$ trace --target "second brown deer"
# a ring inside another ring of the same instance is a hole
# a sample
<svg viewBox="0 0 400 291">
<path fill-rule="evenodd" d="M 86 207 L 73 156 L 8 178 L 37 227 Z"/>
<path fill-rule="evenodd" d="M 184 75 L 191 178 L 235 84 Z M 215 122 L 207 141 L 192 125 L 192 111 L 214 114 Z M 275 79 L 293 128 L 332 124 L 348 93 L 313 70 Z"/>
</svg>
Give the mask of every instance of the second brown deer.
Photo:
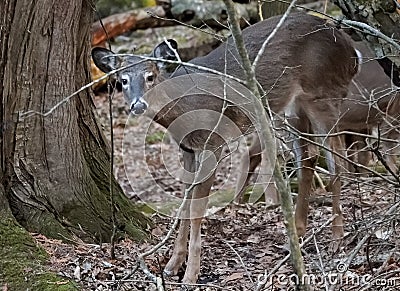
<svg viewBox="0 0 400 291">
<path fill-rule="evenodd" d="M 138 56 L 119 56 L 106 49 L 96 48 L 91 53 L 96 65 L 105 72 L 122 69 L 115 74 L 122 85 L 124 95 L 133 114 L 146 114 L 155 121 L 167 128 L 182 149 L 184 169 L 189 172 L 208 171 L 201 179 L 193 182 L 189 202 L 184 205 L 184 216 L 181 221 L 172 256 L 165 268 L 166 274 L 176 274 L 188 255 L 183 283 L 195 283 L 200 272 L 201 237 L 200 232 L 202 219 L 205 214 L 210 189 L 214 179 L 215 167 L 206 165 L 208 158 L 204 158 L 205 150 L 215 154 L 214 160 L 219 160 L 221 147 L 241 134 L 247 134 L 257 126 L 252 123 L 252 101 L 242 92 L 238 93 L 235 86 L 228 82 L 221 76 L 207 77 L 212 86 L 208 91 L 200 89 L 196 82 L 204 82 L 204 78 L 192 73 L 203 73 L 202 69 L 192 67 L 196 65 L 209 68 L 242 79 L 246 77 L 234 42 L 230 36 L 227 41 L 204 57 L 196 58 L 189 62 L 191 66 L 183 65 L 170 76 L 162 73 L 163 61 L 146 60 Z M 347 94 L 349 84 L 358 70 L 359 57 L 349 37 L 325 20 L 303 13 L 293 13 L 285 21 L 283 25 L 269 43 L 256 68 L 256 77 L 273 112 L 286 115 L 300 132 L 308 133 L 327 134 L 336 130 L 336 123 L 340 115 L 340 103 Z M 299 196 L 296 208 L 296 224 L 299 235 L 304 235 L 307 222 L 308 200 L 314 164 L 313 158 L 307 148 L 307 141 L 298 138 L 297 146 L 301 162 Z M 251 26 L 243 30 L 243 37 L 251 62 L 255 59 L 263 43 L 277 25 L 281 17 L 274 17 Z M 339 170 L 340 160 L 331 155 L 330 161 L 334 169 L 332 174 L 333 194 L 333 211 L 337 216 L 333 223 L 333 235 L 336 240 L 343 236 L 343 220 L 339 202 L 340 192 Z M 175 55 L 176 43 L 170 40 L 155 47 L 149 57 L 172 60 Z M 335 151 L 341 151 L 340 139 L 329 137 L 325 141 L 326 146 Z M 193 83 L 194 91 L 188 90 L 188 83 Z M 218 117 L 212 117 L 216 112 L 219 117 L 227 118 L 227 122 Z M 155 90 L 161 86 L 169 89 Z M 181 77 L 185 78 L 183 83 Z"/>
<path fill-rule="evenodd" d="M 387 76 L 373 54 L 364 42 L 357 42 L 356 46 L 363 56 L 363 63 L 360 71 L 351 83 L 349 94 L 341 106 L 342 116 L 339 122 L 340 129 L 346 131 L 352 131 L 356 133 L 373 134 L 379 130 L 380 137 L 390 139 L 393 141 L 378 141 L 383 160 L 392 174 L 398 174 L 398 169 L 396 162 L 396 157 L 399 152 L 400 145 L 398 144 L 400 113 L 400 94 L 399 89 L 391 82 L 391 78 Z M 365 138 L 361 138 L 354 135 L 349 140 L 356 140 L 356 148 L 358 148 L 356 154 L 358 161 L 361 165 L 367 165 L 372 156 L 368 153 L 368 146 L 365 141 Z"/>
<path fill-rule="evenodd" d="M 355 162 L 349 166 L 350 170 L 354 170 L 358 167 L 360 172 L 366 172 L 358 166 L 367 166 L 372 157 L 365 140 L 365 137 L 358 136 L 357 133 L 366 134 L 370 134 L 379 129 L 381 132 L 381 136 L 392 141 L 380 141 L 382 156 L 389 170 L 394 174 L 398 174 L 398 168 L 396 164 L 396 157 L 399 152 L 400 145 L 396 142 L 399 136 L 400 104 L 400 96 L 399 89 L 392 84 L 390 79 L 376 60 L 375 57 L 365 43 L 361 42 L 355 42 L 355 48 L 362 53 L 362 62 L 360 71 L 351 82 L 347 96 L 340 105 L 340 117 L 337 121 L 337 128 L 341 131 L 349 131 L 355 134 L 345 134 L 344 143 L 346 150 L 350 152 L 349 158 Z M 251 144 L 248 150 L 250 159 L 244 158 L 242 164 L 238 177 L 236 192 L 236 202 L 243 202 L 243 195 L 252 174 L 261 162 L 261 145 L 256 135 L 253 137 Z M 276 192 L 274 187 L 270 187 L 266 194 L 273 203 L 277 202 Z M 249 163 L 247 167 L 242 165 Z M 268 182 L 273 184 L 273 180 Z"/>
</svg>

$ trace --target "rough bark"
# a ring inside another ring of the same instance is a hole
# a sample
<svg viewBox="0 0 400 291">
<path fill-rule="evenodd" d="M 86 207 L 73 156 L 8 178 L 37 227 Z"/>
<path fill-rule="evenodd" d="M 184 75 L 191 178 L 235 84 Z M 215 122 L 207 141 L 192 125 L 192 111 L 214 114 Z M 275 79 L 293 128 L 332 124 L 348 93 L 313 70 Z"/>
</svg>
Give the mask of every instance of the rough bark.
<svg viewBox="0 0 400 291">
<path fill-rule="evenodd" d="M 92 21 L 92 2 L 84 0 L 72 0 L 66 6 L 64 2 L 53 0 L 5 0 L 0 3 L 0 9 L 6 17 L 1 24 L 0 45 L 0 116 L 2 125 L 1 138 L 1 183 L 4 187 L 5 196 L 14 216 L 20 224 L 30 231 L 37 232 L 53 237 L 63 238 L 75 235 L 87 241 L 109 241 L 112 232 L 111 211 L 109 192 L 109 148 L 94 115 L 92 97 L 90 91 L 85 91 L 74 97 L 47 116 L 37 115 L 23 117 L 25 112 L 31 111 L 44 112 L 90 81 L 89 62 L 90 28 Z M 117 213 L 117 228 L 139 238 L 143 235 L 142 227 L 148 222 L 132 207 L 113 177 L 113 184 Z"/>
<path fill-rule="evenodd" d="M 263 2 L 262 7 L 262 13 L 263 19 L 267 19 L 268 18 L 277 15 L 284 14 L 287 9 L 289 5 L 289 3 L 282 2 L 278 1 L 273 1 L 269 2 Z"/>
<path fill-rule="evenodd" d="M 400 15 L 394 1 L 378 0 L 335 0 L 334 3 L 340 7 L 344 15 L 349 19 L 365 23 L 373 27 L 389 37 L 398 41 L 400 38 Z M 359 29 L 356 31 L 361 38 L 367 40 L 368 44 L 377 57 L 380 64 L 384 69 L 386 74 L 390 77 L 397 86 L 400 86 L 400 52 L 382 39 L 370 34 L 367 30 Z"/>
</svg>

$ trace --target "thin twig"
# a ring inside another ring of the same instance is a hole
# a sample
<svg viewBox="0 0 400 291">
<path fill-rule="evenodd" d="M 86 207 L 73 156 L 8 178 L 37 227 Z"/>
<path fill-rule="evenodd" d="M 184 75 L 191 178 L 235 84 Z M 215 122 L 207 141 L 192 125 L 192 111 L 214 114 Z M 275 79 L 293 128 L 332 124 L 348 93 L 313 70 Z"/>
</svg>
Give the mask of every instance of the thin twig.
<svg viewBox="0 0 400 291">
<path fill-rule="evenodd" d="M 224 288 L 220 286 L 213 284 L 190 283 L 181 283 L 177 282 L 165 281 L 166 286 L 167 285 L 180 286 L 185 286 L 202 287 L 206 287 L 219 289 L 224 290 Z M 152 280 L 134 279 L 125 279 L 121 280 L 118 280 L 119 282 L 124 283 L 136 282 L 141 283 L 151 283 L 155 284 Z M 113 280 L 106 280 L 102 282 L 109 283 L 115 283 L 115 281 Z"/>
<path fill-rule="evenodd" d="M 384 221 L 384 217 L 386 217 L 396 212 L 400 204 L 400 201 L 390 207 L 382 216 L 383 218 L 379 219 L 378 221 L 374 220 L 373 223 L 369 229 L 369 234 L 364 236 L 363 237 L 353 249 L 348 257 L 347 257 L 340 262 L 343 264 L 348 268 L 356 255 L 363 247 L 366 241 L 370 239 L 372 233 L 375 231 L 376 225 L 380 226 Z"/>
<path fill-rule="evenodd" d="M 357 21 L 349 20 L 345 19 L 343 20 L 335 20 L 346 25 L 350 27 L 357 28 L 361 30 L 363 31 L 361 32 L 367 33 L 371 35 L 379 38 L 383 40 L 391 45 L 400 52 L 400 44 L 397 42 L 392 38 L 388 36 L 387 36 L 378 30 L 365 23 Z"/>
<path fill-rule="evenodd" d="M 366 33 L 379 38 L 383 40 L 391 45 L 400 51 L 400 44 L 390 37 L 385 35 L 377 29 L 365 23 L 357 21 L 344 19 L 338 19 L 330 15 L 320 11 L 313 9 L 300 5 L 295 5 L 295 7 L 319 14 L 339 24 L 344 24 L 357 30 L 361 32 Z M 281 0 L 275 0 L 286 4 L 291 3 L 291 1 Z M 400 5 L 396 0 L 393 0 L 396 4 L 398 8 Z"/>
<path fill-rule="evenodd" d="M 114 166 L 114 140 L 113 121 L 112 100 L 116 90 L 111 91 L 111 85 L 108 81 L 108 92 L 109 110 L 110 132 L 110 145 L 111 149 L 110 158 L 109 180 L 110 194 L 110 200 L 112 227 L 112 234 L 110 238 L 110 242 L 111 246 L 110 251 L 111 259 L 115 259 L 115 238 L 117 226 L 116 225 L 116 210 L 114 198 L 113 184 L 114 180 L 114 172 L 113 174 Z"/>
<path fill-rule="evenodd" d="M 115 259 L 115 239 L 117 226 L 116 225 L 116 209 L 114 199 L 113 184 L 114 180 L 114 176 L 113 172 L 114 168 L 114 140 L 113 121 L 112 100 L 115 93 L 114 89 L 111 93 L 111 82 L 112 81 L 108 80 L 107 85 L 109 108 L 110 133 L 110 145 L 111 149 L 110 158 L 109 181 L 110 193 L 110 200 L 112 228 L 112 233 L 110 239 L 110 246 L 111 244 L 110 253 L 111 259 Z M 111 45 L 108 32 L 105 26 L 97 9 L 94 5 L 92 8 L 95 12 L 102 28 L 106 36 L 106 41 L 110 50 L 111 50 Z"/>
<path fill-rule="evenodd" d="M 351 263 L 356 255 L 363 247 L 366 241 L 370 239 L 370 235 L 365 235 L 352 250 L 352 252 L 341 262 L 344 263 L 347 268 Z"/>
<path fill-rule="evenodd" d="M 286 11 L 282 16 L 278 23 L 275 27 L 271 33 L 264 41 L 253 62 L 252 66 L 252 70 L 255 71 L 255 69 L 260 59 L 263 55 L 267 46 L 272 38 L 274 37 L 283 24 L 293 8 L 294 8 L 297 1 L 298 0 L 293 0 L 290 4 Z"/>
<path fill-rule="evenodd" d="M 251 274 L 248 270 L 239 253 L 233 248 L 231 244 L 229 244 L 229 242 L 225 240 L 221 240 L 236 254 L 236 256 L 239 258 L 240 262 L 246 273 L 246 274 L 253 285 L 254 283 L 254 282 L 251 276 Z"/>
<path fill-rule="evenodd" d="M 323 260 L 319 249 L 318 244 L 314 230 L 313 231 L 312 235 L 314 243 L 314 247 L 315 247 L 318 259 L 320 263 L 320 267 L 324 278 L 326 278 L 326 274 Z M 328 290 L 328 286 L 325 285 L 325 290 Z"/>
<path fill-rule="evenodd" d="M 120 70 L 115 70 L 87 84 L 71 94 L 66 97 L 59 102 L 55 104 L 52 108 L 45 112 L 39 112 L 34 110 L 30 110 L 25 112 L 20 112 L 19 116 L 23 118 L 27 118 L 36 115 L 46 117 L 54 112 L 57 108 L 66 103 L 73 97 L 94 85 L 106 79 L 111 75 L 114 74 Z"/>
<path fill-rule="evenodd" d="M 134 66 L 139 63 L 133 63 L 110 71 L 103 76 L 87 84 L 71 94 L 64 98 L 47 111 L 45 112 L 39 112 L 34 110 L 30 110 L 25 112 L 20 112 L 20 118 L 26 118 L 31 117 L 35 115 L 46 117 L 53 113 L 57 108 L 66 103 L 73 97 L 94 85 L 106 79 L 110 76 L 115 74 L 118 72 Z M 168 63 L 180 65 L 215 74 L 230 79 L 234 80 L 242 84 L 245 84 L 245 81 L 225 73 L 205 67 L 186 62 L 182 62 L 171 60 L 146 56 L 134 55 L 137 57 L 143 59 L 143 61 L 147 60 L 154 61 L 160 61 Z M 116 54 L 116 56 L 132 56 L 132 54 Z"/>
<path fill-rule="evenodd" d="M 226 39 L 227 38 L 222 35 L 215 33 L 212 31 L 202 29 L 186 23 L 180 21 L 176 19 L 170 19 L 165 17 L 159 16 L 151 12 L 147 12 L 148 14 L 154 18 L 166 21 L 169 21 L 174 22 L 185 27 L 193 29 L 210 35 L 222 42 L 226 40 Z M 229 29 L 227 27 L 223 25 L 219 22 L 225 29 Z"/>
</svg>

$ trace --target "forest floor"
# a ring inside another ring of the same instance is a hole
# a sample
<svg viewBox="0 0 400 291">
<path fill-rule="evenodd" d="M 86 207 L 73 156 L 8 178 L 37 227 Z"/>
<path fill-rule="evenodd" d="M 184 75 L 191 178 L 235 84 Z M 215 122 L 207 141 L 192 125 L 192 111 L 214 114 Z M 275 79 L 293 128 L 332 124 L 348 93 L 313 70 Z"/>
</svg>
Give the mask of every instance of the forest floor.
<svg viewBox="0 0 400 291">
<path fill-rule="evenodd" d="M 150 123 L 145 117 L 129 118 L 125 112 L 126 105 L 118 93 L 113 100 L 113 121 L 115 156 L 115 174 L 129 197 L 135 202 L 148 205 L 146 212 L 154 221 L 151 240 L 139 244 L 125 237 L 115 245 L 116 259 L 110 259 L 110 245 L 106 243 L 99 245 L 81 243 L 67 244 L 38 235 L 34 235 L 35 239 L 51 256 L 50 268 L 63 276 L 76 280 L 84 290 L 156 290 L 155 286 L 137 266 L 137 256 L 152 247 L 163 238 L 171 227 L 174 212 L 182 195 L 181 184 L 176 177 L 180 167 L 180 153 L 177 145 L 171 141 L 160 127 Z M 302 249 L 309 280 L 315 290 L 398 290 L 400 286 L 400 231 L 398 218 L 399 206 L 399 189 L 380 178 L 347 175 L 342 178 L 344 184 L 341 199 L 345 221 L 345 237 L 338 252 L 331 253 L 331 234 L 329 221 L 332 216 L 330 193 L 317 188 L 313 194 L 314 199 L 310 206 L 309 224 Z M 230 203 L 231 199 L 216 200 L 202 224 L 202 253 L 201 272 L 196 290 L 255 290 L 263 279 L 267 283 L 261 290 L 293 290 L 293 272 L 290 261 L 286 259 L 288 249 L 283 218 L 279 206 L 271 207 L 263 203 L 249 203 L 241 205 Z M 241 154 L 245 148 L 240 146 L 237 152 L 219 167 L 217 178 L 212 190 L 223 196 L 233 192 Z M 145 259 L 147 267 L 155 275 L 162 276 L 162 271 L 171 254 L 175 234 L 157 251 Z M 102 95 L 95 98 L 100 119 L 109 138 L 110 132 L 107 97 Z M 178 290 L 183 286 L 179 283 L 183 276 L 183 267 L 176 277 L 163 277 L 166 290 Z"/>
</svg>

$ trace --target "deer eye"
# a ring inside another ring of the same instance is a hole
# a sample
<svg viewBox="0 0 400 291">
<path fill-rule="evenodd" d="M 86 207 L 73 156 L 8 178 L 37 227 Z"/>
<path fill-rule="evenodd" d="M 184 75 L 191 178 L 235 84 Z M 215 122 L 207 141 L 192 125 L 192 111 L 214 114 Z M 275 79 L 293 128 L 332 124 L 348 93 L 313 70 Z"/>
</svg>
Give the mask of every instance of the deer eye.
<svg viewBox="0 0 400 291">
<path fill-rule="evenodd" d="M 127 85 L 128 84 L 128 80 L 124 78 L 125 79 L 121 79 L 121 83 L 124 85 Z"/>
<path fill-rule="evenodd" d="M 148 71 L 144 73 L 144 77 L 146 82 L 151 83 L 155 80 L 155 73 L 152 71 Z"/>
<path fill-rule="evenodd" d="M 153 82 L 154 80 L 154 76 L 151 74 L 147 76 L 147 81 L 149 82 Z"/>
</svg>

